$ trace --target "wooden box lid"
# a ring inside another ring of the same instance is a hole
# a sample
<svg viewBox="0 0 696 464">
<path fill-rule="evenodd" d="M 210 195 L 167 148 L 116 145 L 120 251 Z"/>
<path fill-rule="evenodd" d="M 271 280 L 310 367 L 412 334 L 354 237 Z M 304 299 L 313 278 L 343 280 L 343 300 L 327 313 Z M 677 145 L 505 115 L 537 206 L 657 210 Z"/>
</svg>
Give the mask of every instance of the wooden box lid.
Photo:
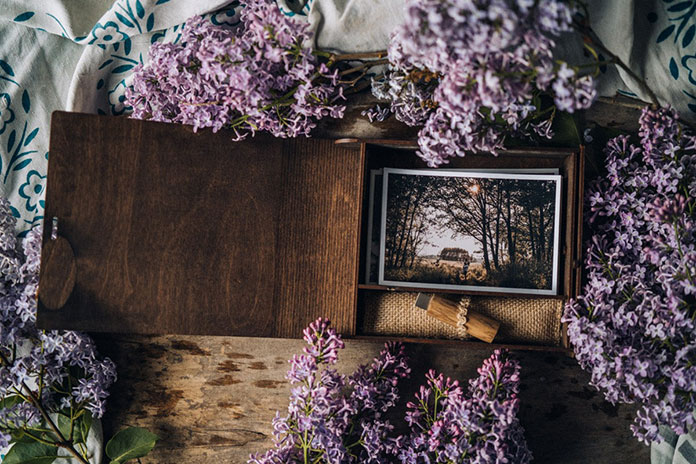
<svg viewBox="0 0 696 464">
<path fill-rule="evenodd" d="M 47 266 L 43 259 L 40 277 L 38 323 L 41 328 L 113 332 L 298 337 L 309 322 L 320 316 L 330 317 L 338 331 L 350 336 L 355 333 L 355 320 L 360 214 L 364 152 L 326 140 L 304 139 L 284 140 L 261 136 L 241 142 L 232 142 L 230 132 L 193 132 L 189 127 L 112 117 L 56 112 L 52 119 L 45 219 L 47 225 L 57 216 L 60 236 L 66 238 L 73 249 L 76 268 L 75 284 L 65 306 L 56 310 L 48 309 L 42 300 L 42 289 L 59 288 L 66 280 L 67 267 Z M 44 229 L 44 257 L 54 243 L 48 226 Z"/>
</svg>

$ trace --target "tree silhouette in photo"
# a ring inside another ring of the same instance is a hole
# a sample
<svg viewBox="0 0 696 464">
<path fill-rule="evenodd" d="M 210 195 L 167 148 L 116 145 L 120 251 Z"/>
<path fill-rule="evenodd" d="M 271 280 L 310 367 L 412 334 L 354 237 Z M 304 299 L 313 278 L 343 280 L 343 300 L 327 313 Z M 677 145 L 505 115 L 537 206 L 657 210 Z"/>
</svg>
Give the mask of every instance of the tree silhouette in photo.
<svg viewBox="0 0 696 464">
<path fill-rule="evenodd" d="M 554 231 L 556 184 L 554 180 L 509 179 L 393 174 L 389 176 L 385 241 L 385 280 L 460 285 L 478 285 L 509 288 L 550 289 L 553 277 Z M 423 247 L 430 244 L 428 236 L 449 236 L 454 240 L 472 239 L 477 244 L 474 249 L 464 246 L 442 248 L 435 257 L 422 254 Z M 467 277 L 469 268 L 475 269 L 478 265 L 477 278 Z"/>
</svg>

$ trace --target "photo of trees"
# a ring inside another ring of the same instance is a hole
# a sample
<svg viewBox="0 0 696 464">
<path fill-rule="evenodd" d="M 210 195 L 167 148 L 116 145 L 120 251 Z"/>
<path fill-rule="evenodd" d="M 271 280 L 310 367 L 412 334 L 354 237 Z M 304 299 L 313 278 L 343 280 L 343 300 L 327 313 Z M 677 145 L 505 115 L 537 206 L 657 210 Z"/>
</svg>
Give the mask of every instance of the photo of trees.
<svg viewBox="0 0 696 464">
<path fill-rule="evenodd" d="M 431 287 L 445 286 L 482 287 L 495 287 L 497 291 L 534 290 L 555 291 L 554 263 L 558 257 L 554 245 L 557 226 L 557 191 L 560 187 L 560 177 L 552 175 L 494 174 L 449 172 L 445 175 L 433 175 L 431 171 L 385 170 L 386 196 L 382 235 L 384 243 L 382 282 L 390 284 L 399 283 L 421 284 Z"/>
</svg>

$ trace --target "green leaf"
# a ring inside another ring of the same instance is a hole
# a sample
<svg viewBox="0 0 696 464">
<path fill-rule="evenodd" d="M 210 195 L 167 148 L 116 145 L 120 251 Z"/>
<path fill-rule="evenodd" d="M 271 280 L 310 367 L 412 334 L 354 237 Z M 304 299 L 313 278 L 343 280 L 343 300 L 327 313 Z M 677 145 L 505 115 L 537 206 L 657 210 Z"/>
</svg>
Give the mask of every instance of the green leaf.
<svg viewBox="0 0 696 464">
<path fill-rule="evenodd" d="M 35 138 L 39 131 L 39 128 L 36 128 L 28 134 L 25 140 L 23 145 L 26 147 L 31 141 Z"/>
<path fill-rule="evenodd" d="M 57 458 L 57 448 L 37 442 L 30 443 L 19 442 L 14 444 L 3 460 L 1 464 L 50 464 Z"/>
<path fill-rule="evenodd" d="M 670 7 L 668 9 L 669 12 L 677 12 L 682 11 L 690 7 L 692 2 L 690 0 L 686 0 L 688 1 L 681 2 Z"/>
<path fill-rule="evenodd" d="M 112 73 L 115 74 L 123 73 L 133 68 L 135 66 L 128 64 L 124 65 L 122 65 L 117 67 L 112 70 Z"/>
<path fill-rule="evenodd" d="M 675 25 L 670 25 L 661 32 L 658 36 L 655 43 L 659 43 L 665 40 L 671 35 L 675 28 Z"/>
<path fill-rule="evenodd" d="M 555 135 L 552 139 L 553 144 L 557 146 L 576 147 L 582 143 L 580 134 L 574 117 L 569 113 L 558 111 L 555 116 L 552 126 Z"/>
<path fill-rule="evenodd" d="M 133 23 L 125 17 L 119 13 L 117 11 L 115 14 L 118 19 L 124 24 L 129 27 L 135 27 Z"/>
<path fill-rule="evenodd" d="M 12 395 L 6 397 L 1 400 L 0 401 L 0 410 L 2 409 L 9 408 L 13 406 L 21 403 L 25 401 L 19 396 L 17 395 Z M 19 217 L 19 213 L 17 211 L 17 216 L 14 217 Z M 14 210 L 13 213 L 14 215 Z"/>
<path fill-rule="evenodd" d="M 682 47 L 686 48 L 687 47 L 688 47 L 694 38 L 696 34 L 696 25 L 692 24 L 687 30 L 683 37 L 682 42 Z"/>
<path fill-rule="evenodd" d="M 68 439 L 70 435 L 70 419 L 67 415 L 59 414 L 58 416 L 57 425 L 59 430 L 62 434 L 63 438 Z M 73 429 L 75 425 L 73 422 Z"/>
<path fill-rule="evenodd" d="M 78 425 L 77 425 L 79 433 L 79 441 L 86 443 L 89 432 L 92 426 L 93 420 L 92 414 L 87 411 L 78 419 Z"/>
<path fill-rule="evenodd" d="M 679 69 L 673 57 L 670 59 L 669 68 L 670 72 L 672 76 L 675 80 L 677 80 L 679 76 Z"/>
<path fill-rule="evenodd" d="M 31 163 L 32 159 L 27 159 L 17 164 L 13 169 L 13 171 L 18 171 L 24 168 Z"/>
<path fill-rule="evenodd" d="M 12 130 L 8 138 L 8 149 L 7 147 L 8 152 L 11 152 L 14 145 L 14 143 L 16 139 L 16 130 Z"/>
<path fill-rule="evenodd" d="M 111 459 L 111 464 L 122 464 L 129 460 L 145 456 L 153 449 L 158 439 L 157 435 L 153 434 L 146 429 L 137 427 L 131 427 L 120 431 L 112 437 L 106 445 L 105 451 L 107 456 Z"/>
</svg>

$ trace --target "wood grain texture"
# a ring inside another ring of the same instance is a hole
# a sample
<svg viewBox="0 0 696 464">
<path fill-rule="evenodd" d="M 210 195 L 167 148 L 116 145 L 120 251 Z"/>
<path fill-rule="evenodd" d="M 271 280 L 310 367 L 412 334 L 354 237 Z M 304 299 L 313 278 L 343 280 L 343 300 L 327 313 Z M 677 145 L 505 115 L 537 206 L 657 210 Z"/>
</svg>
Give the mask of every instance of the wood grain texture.
<svg viewBox="0 0 696 464">
<path fill-rule="evenodd" d="M 301 340 L 261 339 L 234 337 L 161 336 L 154 337 L 110 335 L 97 337 L 96 341 L 102 352 L 112 357 L 119 367 L 119 379 L 109 400 L 109 409 L 105 418 L 106 435 L 125 425 L 145 426 L 162 437 L 152 454 L 142 460 L 144 464 L 200 464 L 214 462 L 244 463 L 250 454 L 268 449 L 272 443 L 272 419 L 277 411 L 286 412 L 290 387 L 284 376 L 288 368 L 287 360 L 305 346 Z M 525 434 L 536 464 L 578 464 L 597 463 L 630 464 L 648 462 L 649 449 L 632 438 L 629 426 L 635 410 L 629 406 L 613 406 L 587 385 L 590 377 L 578 367 L 576 361 L 562 354 L 525 351 L 515 353 L 522 365 L 519 416 L 525 429 Z M 423 381 L 426 370 L 431 367 L 463 382 L 476 374 L 476 369 L 493 350 L 482 344 L 464 349 L 460 346 L 413 344 L 406 347 L 414 370 L 410 380 L 401 385 L 402 396 L 400 409 L 410 399 Z M 377 355 L 382 346 L 380 342 L 348 339 L 337 366 L 344 374 Z"/>
<path fill-rule="evenodd" d="M 74 253 L 70 244 L 64 237 L 57 237 L 55 240 L 51 239 L 44 242 L 41 253 L 42 265 L 45 271 L 40 282 L 40 286 L 42 290 L 40 295 L 41 303 L 47 308 L 51 310 L 57 310 L 63 307 L 72 293 L 76 279 L 76 265 Z"/>
<path fill-rule="evenodd" d="M 497 335 L 500 326 L 500 322 L 492 318 L 474 311 L 469 310 L 467 314 L 467 323 L 465 324 L 468 334 L 487 343 L 492 343 Z"/>
<path fill-rule="evenodd" d="M 320 314 L 330 317 L 344 332 L 353 334 L 362 158 L 360 151 L 319 140 L 305 139 L 289 142 L 261 135 L 250 141 L 230 143 L 230 133 L 207 131 L 195 134 L 186 126 L 58 112 L 53 117 L 45 217 L 59 217 L 62 233 L 74 247 L 78 275 L 73 293 L 60 313 L 39 309 L 40 327 L 136 333 L 174 333 L 219 335 L 300 336 L 302 327 Z"/>
<path fill-rule="evenodd" d="M 458 326 L 458 316 L 460 309 L 458 303 L 456 302 L 438 295 L 433 295 L 427 307 L 427 312 L 428 316 L 433 317 L 451 326 L 456 327 Z"/>
<path fill-rule="evenodd" d="M 275 336 L 298 337 L 309 323 L 321 316 L 329 317 L 338 331 L 350 335 L 355 334 L 355 321 L 359 234 L 361 220 L 363 159 L 359 149 L 336 145 L 333 141 L 292 139 L 283 144 L 283 183 L 281 196 L 285 199 L 280 208 L 274 280 L 278 283 L 274 299 L 276 325 Z"/>
</svg>

